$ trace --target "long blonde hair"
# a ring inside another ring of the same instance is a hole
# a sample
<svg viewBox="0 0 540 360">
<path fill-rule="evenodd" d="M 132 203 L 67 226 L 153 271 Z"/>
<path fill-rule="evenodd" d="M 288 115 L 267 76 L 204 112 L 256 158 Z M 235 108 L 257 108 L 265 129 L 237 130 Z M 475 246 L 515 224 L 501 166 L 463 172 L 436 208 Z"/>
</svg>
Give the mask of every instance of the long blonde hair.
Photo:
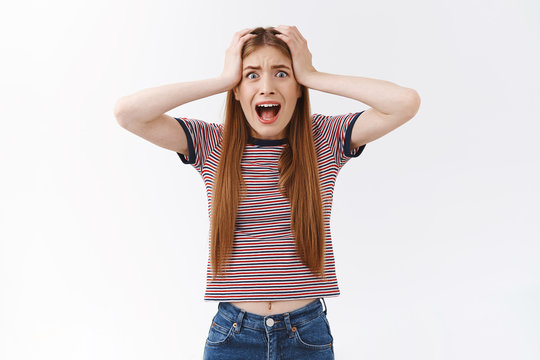
<svg viewBox="0 0 540 360">
<path fill-rule="evenodd" d="M 309 95 L 307 87 L 301 85 L 302 96 L 298 99 L 291 119 L 285 130 L 288 141 L 281 154 L 278 162 L 279 178 L 278 186 L 280 191 L 290 202 L 291 214 L 291 230 L 294 236 L 296 251 L 303 264 L 307 266 L 313 273 L 325 279 L 324 269 L 325 265 L 325 236 L 318 166 L 312 131 Z M 213 186 L 210 223 L 211 233 L 211 262 L 214 280 L 223 273 L 232 253 L 237 212 L 240 201 L 246 194 L 245 184 L 241 171 L 241 159 L 250 135 L 250 127 L 239 101 L 236 100 L 232 89 L 227 92 L 224 129 L 222 144 L 222 152 Z M 250 32 L 257 35 L 246 41 L 242 50 L 242 60 L 262 46 L 273 46 L 291 59 L 291 53 L 286 43 L 274 35 L 279 32 L 272 27 L 266 28 L 259 27 Z"/>
</svg>

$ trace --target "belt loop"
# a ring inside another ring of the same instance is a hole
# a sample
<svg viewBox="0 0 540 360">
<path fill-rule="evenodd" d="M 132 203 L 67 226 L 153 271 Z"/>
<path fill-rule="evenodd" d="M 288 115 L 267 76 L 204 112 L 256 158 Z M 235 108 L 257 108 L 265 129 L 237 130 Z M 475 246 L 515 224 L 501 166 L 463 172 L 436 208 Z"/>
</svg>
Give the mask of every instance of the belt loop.
<svg viewBox="0 0 540 360">
<path fill-rule="evenodd" d="M 324 304 L 324 309 L 325 307 L 324 312 L 326 316 L 327 314 L 327 306 L 325 302 L 324 298 L 321 297 L 321 301 L 322 300 Z"/>
<path fill-rule="evenodd" d="M 245 310 L 242 309 L 239 313 L 237 319 L 237 321 L 235 329 L 235 333 L 239 333 L 241 329 L 244 315 L 245 315 Z"/>
<path fill-rule="evenodd" d="M 289 333 L 289 338 L 295 337 L 294 336 L 294 331 L 292 330 L 292 326 L 290 320 L 290 316 L 288 312 L 284 314 L 284 320 L 286 327 L 288 335 Z"/>
</svg>

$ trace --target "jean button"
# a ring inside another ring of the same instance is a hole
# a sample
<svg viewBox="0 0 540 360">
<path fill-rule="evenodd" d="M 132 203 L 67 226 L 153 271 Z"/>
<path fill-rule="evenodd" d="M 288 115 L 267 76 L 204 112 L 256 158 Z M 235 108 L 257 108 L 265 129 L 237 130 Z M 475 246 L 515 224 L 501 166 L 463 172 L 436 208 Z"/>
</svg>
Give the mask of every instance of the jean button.
<svg viewBox="0 0 540 360">
<path fill-rule="evenodd" d="M 274 320 L 272 318 L 268 318 L 266 321 L 266 325 L 270 327 L 274 325 Z"/>
</svg>

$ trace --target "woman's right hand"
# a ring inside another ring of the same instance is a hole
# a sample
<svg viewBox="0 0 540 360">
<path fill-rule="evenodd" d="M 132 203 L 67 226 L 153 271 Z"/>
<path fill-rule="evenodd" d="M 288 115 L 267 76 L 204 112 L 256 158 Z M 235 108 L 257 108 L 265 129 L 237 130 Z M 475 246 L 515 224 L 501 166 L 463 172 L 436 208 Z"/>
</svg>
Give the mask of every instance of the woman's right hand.
<svg viewBox="0 0 540 360">
<path fill-rule="evenodd" d="M 235 33 L 229 47 L 226 51 L 225 62 L 224 68 L 221 75 L 222 78 L 227 80 L 230 85 L 228 91 L 241 81 L 242 73 L 242 63 L 241 52 L 245 41 L 257 35 L 249 33 L 256 28 L 247 28 Z"/>
</svg>

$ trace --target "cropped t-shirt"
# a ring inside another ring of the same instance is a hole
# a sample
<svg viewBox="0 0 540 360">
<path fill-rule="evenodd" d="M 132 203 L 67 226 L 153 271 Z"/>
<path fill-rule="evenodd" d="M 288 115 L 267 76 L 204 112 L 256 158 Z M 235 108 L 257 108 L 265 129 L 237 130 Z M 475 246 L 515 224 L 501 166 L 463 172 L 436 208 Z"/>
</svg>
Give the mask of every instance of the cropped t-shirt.
<svg viewBox="0 0 540 360">
<path fill-rule="evenodd" d="M 294 239 L 290 226 L 290 203 L 278 190 L 278 161 L 287 139 L 270 140 L 250 138 L 243 153 L 241 168 L 247 191 L 246 198 L 242 199 L 238 209 L 232 255 L 226 277 L 219 276 L 213 281 L 210 259 L 210 229 L 209 234 L 206 290 L 204 296 L 204 301 L 268 301 L 302 299 L 339 296 L 340 292 L 336 275 L 330 228 L 330 220 L 334 186 L 339 171 L 351 158 L 360 156 L 366 144 L 351 150 L 350 145 L 353 125 L 361 112 L 332 116 L 316 114 L 311 115 L 314 142 L 319 169 L 325 233 L 325 280 L 313 274 L 301 261 L 296 253 Z M 176 118 L 186 134 L 188 145 L 188 155 L 177 153 L 183 163 L 192 165 L 202 177 L 206 188 L 209 219 L 211 209 L 212 189 L 222 149 L 223 124 L 187 118 Z"/>
</svg>

